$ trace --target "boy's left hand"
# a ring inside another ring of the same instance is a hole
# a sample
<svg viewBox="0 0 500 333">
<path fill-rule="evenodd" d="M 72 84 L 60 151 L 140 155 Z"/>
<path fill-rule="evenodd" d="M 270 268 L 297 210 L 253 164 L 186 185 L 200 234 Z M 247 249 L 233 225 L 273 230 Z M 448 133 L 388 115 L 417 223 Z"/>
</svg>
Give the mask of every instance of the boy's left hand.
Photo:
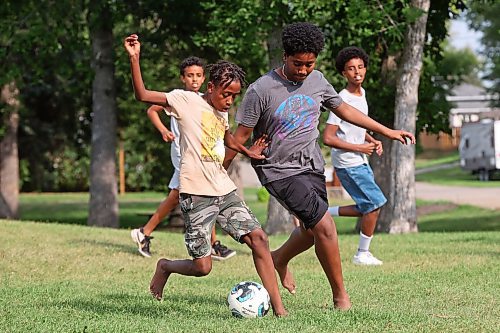
<svg viewBox="0 0 500 333">
<path fill-rule="evenodd" d="M 402 130 L 391 130 L 391 132 L 389 136 L 388 137 L 393 140 L 396 140 L 400 142 L 405 145 L 410 143 L 415 145 L 416 141 L 415 137 L 412 133 Z"/>
<path fill-rule="evenodd" d="M 383 147 L 382 142 L 378 140 L 374 140 L 373 142 L 375 145 L 375 151 L 378 156 L 381 156 L 383 152 Z"/>
<path fill-rule="evenodd" d="M 252 146 L 248 149 L 251 153 L 257 156 L 263 156 L 263 158 L 256 158 L 259 159 L 263 159 L 266 157 L 261 153 L 268 147 L 269 143 L 269 142 L 267 134 L 264 134 L 254 142 Z M 253 157 L 249 156 L 249 157 L 253 158 L 257 157 Z"/>
</svg>

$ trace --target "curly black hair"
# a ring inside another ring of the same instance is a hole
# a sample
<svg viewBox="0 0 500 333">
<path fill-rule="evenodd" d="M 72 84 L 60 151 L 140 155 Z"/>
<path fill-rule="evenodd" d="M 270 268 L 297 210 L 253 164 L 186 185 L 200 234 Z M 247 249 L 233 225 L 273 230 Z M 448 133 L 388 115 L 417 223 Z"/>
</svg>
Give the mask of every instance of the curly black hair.
<svg viewBox="0 0 500 333">
<path fill-rule="evenodd" d="M 198 66 L 203 68 L 204 70 L 205 66 L 204 61 L 200 58 L 195 56 L 191 56 L 184 59 L 179 66 L 180 74 L 182 76 L 184 75 L 184 71 L 187 67 L 194 66 Z"/>
<path fill-rule="evenodd" d="M 284 51 L 286 55 L 294 55 L 298 53 L 312 53 L 317 56 L 324 48 L 324 36 L 320 29 L 314 24 L 306 22 L 299 22 L 290 24 L 284 27 L 282 34 L 282 42 Z"/>
<path fill-rule="evenodd" d="M 335 61 L 335 66 L 337 70 L 341 75 L 344 70 L 345 64 L 352 59 L 356 58 L 360 58 L 364 63 L 364 67 L 368 67 L 369 62 L 369 58 L 366 52 L 361 48 L 352 46 L 350 47 L 346 47 L 341 50 L 338 54 Z"/>
<path fill-rule="evenodd" d="M 222 86 L 225 88 L 229 85 L 234 81 L 239 81 L 242 87 L 246 86 L 245 76 L 246 74 L 240 67 L 233 63 L 228 61 L 220 60 L 218 62 L 209 66 L 209 79 L 214 85 L 218 86 Z"/>
</svg>

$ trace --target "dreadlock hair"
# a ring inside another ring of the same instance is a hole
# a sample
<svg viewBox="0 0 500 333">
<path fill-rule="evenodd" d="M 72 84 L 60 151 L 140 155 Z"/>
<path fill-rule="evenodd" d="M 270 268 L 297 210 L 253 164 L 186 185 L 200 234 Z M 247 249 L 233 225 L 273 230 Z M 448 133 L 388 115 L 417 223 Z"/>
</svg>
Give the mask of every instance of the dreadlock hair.
<svg viewBox="0 0 500 333">
<path fill-rule="evenodd" d="M 346 47 L 341 50 L 338 54 L 335 61 L 335 66 L 337 71 L 341 74 L 345 69 L 345 64 L 352 59 L 357 58 L 361 59 L 364 63 L 364 67 L 368 67 L 369 62 L 369 58 L 366 52 L 361 48 L 352 46 L 350 47 Z"/>
<path fill-rule="evenodd" d="M 225 88 L 230 85 L 234 81 L 239 81 L 242 87 L 246 86 L 245 76 L 246 74 L 240 67 L 233 63 L 223 60 L 219 60 L 218 62 L 209 66 L 209 80 L 216 86 L 221 86 Z"/>
<path fill-rule="evenodd" d="M 198 66 L 203 68 L 204 70 L 205 66 L 204 62 L 202 59 L 195 56 L 189 56 L 183 60 L 179 66 L 180 74 L 182 77 L 184 74 L 184 72 L 187 67 L 194 66 Z"/>
<path fill-rule="evenodd" d="M 282 34 L 282 42 L 284 51 L 286 55 L 294 55 L 298 53 L 312 53 L 317 56 L 324 48 L 324 35 L 316 25 L 306 22 L 299 22 L 290 24 L 284 27 Z"/>
</svg>

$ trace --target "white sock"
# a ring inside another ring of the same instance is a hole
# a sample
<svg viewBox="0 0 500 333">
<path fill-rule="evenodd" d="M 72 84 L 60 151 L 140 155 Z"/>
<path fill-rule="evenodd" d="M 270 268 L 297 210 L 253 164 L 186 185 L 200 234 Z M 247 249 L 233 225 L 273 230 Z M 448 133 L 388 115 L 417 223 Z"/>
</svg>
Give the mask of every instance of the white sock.
<svg viewBox="0 0 500 333">
<path fill-rule="evenodd" d="M 365 252 L 369 251 L 370 244 L 373 237 L 374 236 L 370 236 L 370 237 L 365 235 L 361 232 L 360 231 L 360 236 L 358 249 L 358 253 L 361 252 Z"/>
<path fill-rule="evenodd" d="M 331 216 L 339 216 L 339 206 L 332 206 L 334 207 L 330 207 L 329 206 L 328 211 Z"/>
</svg>

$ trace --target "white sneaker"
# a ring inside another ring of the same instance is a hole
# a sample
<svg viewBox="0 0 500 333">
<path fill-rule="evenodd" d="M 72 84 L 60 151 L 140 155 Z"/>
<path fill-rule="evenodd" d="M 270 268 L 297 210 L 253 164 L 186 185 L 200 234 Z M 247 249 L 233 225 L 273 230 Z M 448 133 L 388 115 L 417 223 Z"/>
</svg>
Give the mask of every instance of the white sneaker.
<svg viewBox="0 0 500 333">
<path fill-rule="evenodd" d="M 139 229 L 135 229 L 131 230 L 131 237 L 133 241 L 137 243 L 139 253 L 145 257 L 151 257 L 150 248 L 150 242 L 153 237 L 146 236 L 143 231 L 143 227 Z"/>
<path fill-rule="evenodd" d="M 353 258 L 353 263 L 359 265 L 371 265 L 376 266 L 381 265 L 384 263 L 383 262 L 375 257 L 369 251 L 366 251 L 362 252 L 358 252 Z"/>
</svg>

